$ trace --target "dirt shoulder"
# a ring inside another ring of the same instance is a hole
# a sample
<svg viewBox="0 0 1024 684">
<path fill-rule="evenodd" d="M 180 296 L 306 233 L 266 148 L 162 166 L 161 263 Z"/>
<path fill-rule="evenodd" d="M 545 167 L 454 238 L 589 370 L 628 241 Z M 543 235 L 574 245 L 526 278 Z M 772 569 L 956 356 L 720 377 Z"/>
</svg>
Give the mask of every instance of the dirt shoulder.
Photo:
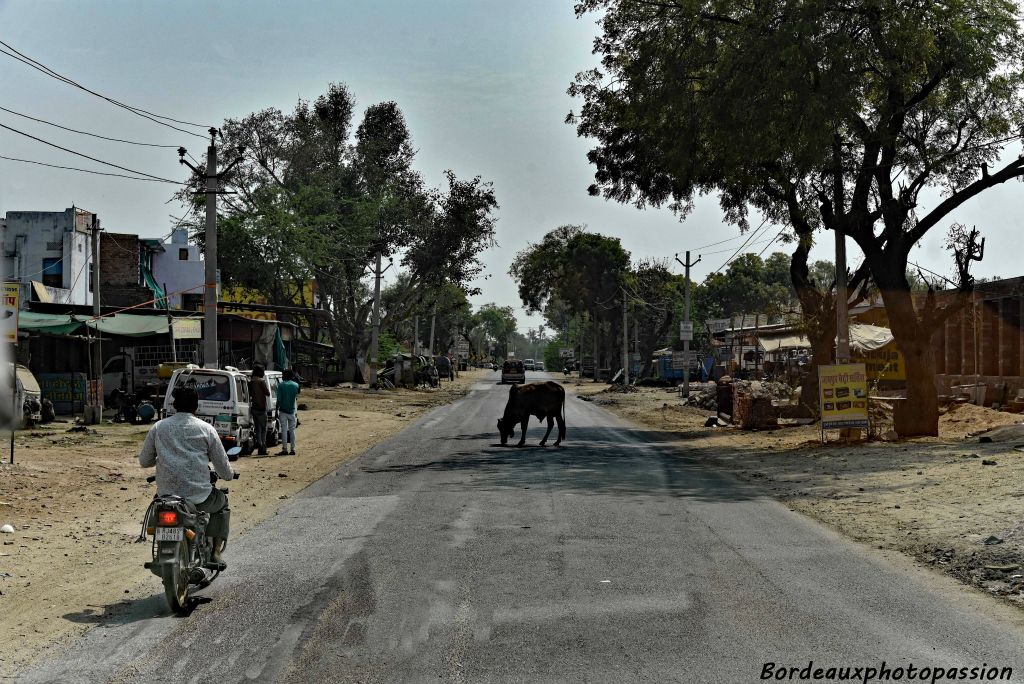
<svg viewBox="0 0 1024 684">
<path fill-rule="evenodd" d="M 16 532 L 0 535 L 0 676 L 4 680 L 43 654 L 48 648 L 78 636 L 88 628 L 116 617 L 132 601 L 148 597 L 161 590 L 158 580 L 141 567 L 149 554 L 149 545 L 132 543 L 138 535 L 142 516 L 155 490 L 144 478 L 153 471 L 140 469 L 136 456 L 149 427 L 106 423 L 86 432 L 69 432 L 70 423 L 57 423 L 16 433 L 15 465 L 9 465 L 6 448 L 0 470 L 0 525 L 11 524 Z M 361 389 L 339 388 L 304 391 L 299 400 L 308 408 L 299 412 L 301 425 L 297 432 L 297 456 L 241 459 L 233 464 L 242 477 L 230 486 L 233 537 L 274 514 L 286 499 L 379 442 L 400 431 L 425 412 L 463 396 L 477 380 L 489 375 L 489 371 L 473 370 L 435 390 L 400 390 L 377 393 Z"/>
<path fill-rule="evenodd" d="M 603 392 L 607 385 L 566 385 L 575 402 L 584 398 L 649 429 L 654 438 L 684 448 L 711 465 L 729 471 L 795 510 L 821 521 L 853 539 L 883 549 L 900 552 L 989 593 L 1024 607 L 1024 454 L 1014 447 L 1024 447 L 1024 435 L 992 433 L 994 442 L 983 443 L 970 435 L 981 430 L 1021 424 L 1021 416 L 968 405 L 958 405 L 940 418 L 940 437 L 894 442 L 874 442 L 855 445 L 821 444 L 819 428 L 811 426 L 754 432 L 728 428 L 706 428 L 705 422 L 712 412 L 681 406 L 677 394 L 658 388 L 642 388 L 636 393 Z"/>
</svg>

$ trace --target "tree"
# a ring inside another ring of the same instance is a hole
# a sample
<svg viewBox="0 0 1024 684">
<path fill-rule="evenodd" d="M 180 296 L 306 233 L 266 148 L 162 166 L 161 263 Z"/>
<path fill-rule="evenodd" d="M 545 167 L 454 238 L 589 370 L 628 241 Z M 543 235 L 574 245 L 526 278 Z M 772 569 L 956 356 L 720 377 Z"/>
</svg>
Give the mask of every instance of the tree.
<svg viewBox="0 0 1024 684">
<path fill-rule="evenodd" d="M 809 0 L 779 0 L 751 5 L 732 0 L 648 2 L 639 0 L 587 0 L 576 5 L 578 13 L 603 9 L 603 35 L 596 44 L 604 69 L 581 74 L 570 91 L 585 98 L 578 131 L 599 140 L 589 159 L 597 166 L 595 192 L 623 201 L 666 203 L 685 213 L 696 192 L 719 191 L 726 216 L 744 227 L 747 207 L 756 207 L 772 220 L 787 222 L 799 239 L 792 270 L 794 286 L 804 302 L 807 251 L 817 228 L 831 229 L 854 240 L 865 254 L 865 264 L 886 305 L 894 336 L 906 359 L 908 402 L 896 415 L 896 431 L 902 435 L 936 434 L 938 413 L 931 339 L 934 332 L 964 302 L 967 288 L 952 305 L 940 306 L 930 297 L 915 305 L 907 275 L 907 255 L 927 232 L 960 205 L 997 184 L 1024 175 L 1024 158 L 1015 158 L 990 173 L 1008 143 L 1017 138 L 1022 122 L 1022 44 L 1016 5 L 1008 0 L 954 0 L 942 3 L 882 3 L 872 0 L 832 3 Z M 930 187 L 946 194 L 931 210 L 918 212 L 922 192 Z"/>
<path fill-rule="evenodd" d="M 584 227 L 568 225 L 551 230 L 538 244 L 532 245 L 517 254 L 508 273 L 517 281 L 521 299 L 529 311 L 543 311 L 549 303 L 560 302 L 575 316 L 587 315 L 592 325 L 595 364 L 610 355 L 621 318 L 616 312 L 621 311 L 623 280 L 629 269 L 630 257 L 618 239 L 584 231 Z M 608 353 L 602 358 L 602 349 Z"/>
<path fill-rule="evenodd" d="M 746 253 L 732 260 L 724 273 L 713 273 L 706 278 L 699 295 L 703 309 L 714 317 L 728 317 L 744 313 L 777 315 L 789 310 L 791 282 L 789 274 L 788 258 L 782 253 L 773 254 L 767 263 L 756 254 Z"/>
<path fill-rule="evenodd" d="M 499 356 L 504 357 L 508 355 L 509 344 L 517 328 L 517 324 L 513 309 L 507 306 L 501 307 L 493 303 L 483 304 L 478 313 L 480 322 L 485 332 L 495 343 Z"/>
<path fill-rule="evenodd" d="M 405 273 L 401 291 L 395 289 L 381 325 L 385 328 L 420 307 L 427 293 L 447 283 L 469 291 L 469 283 L 481 272 L 480 253 L 493 244 L 496 201 L 492 185 L 479 179 L 461 180 L 448 170 L 444 187 L 429 190 L 412 164 L 415 152 L 403 115 L 394 101 L 370 106 L 353 132 L 354 97 L 345 85 L 333 84 L 312 103 L 301 100 L 289 115 L 271 108 L 224 124 L 222 154 L 233 159 L 244 146 L 243 161 L 224 183 L 232 194 L 225 195 L 221 263 L 226 280 L 268 291 L 275 303 L 289 303 L 289 290 L 305 291 L 303 286 L 312 279 L 330 316 L 329 330 L 338 358 L 365 358 L 370 336 L 369 321 L 373 298 L 368 282 L 377 254 L 397 260 Z"/>
</svg>

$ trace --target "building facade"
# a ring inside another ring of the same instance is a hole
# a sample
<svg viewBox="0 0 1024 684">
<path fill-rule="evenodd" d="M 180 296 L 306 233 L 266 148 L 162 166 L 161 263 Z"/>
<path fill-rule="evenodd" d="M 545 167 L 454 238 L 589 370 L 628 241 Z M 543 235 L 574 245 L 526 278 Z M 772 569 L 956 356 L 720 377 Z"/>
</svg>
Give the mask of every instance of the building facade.
<svg viewBox="0 0 1024 684">
<path fill-rule="evenodd" d="M 91 232 L 97 223 L 96 214 L 72 206 L 62 212 L 28 211 L 12 211 L 7 213 L 0 229 L 2 233 L 4 277 L 21 283 L 21 298 L 22 306 L 33 298 L 68 304 L 83 305 L 92 303 L 90 275 L 94 260 L 91 248 Z"/>
<path fill-rule="evenodd" d="M 151 260 L 153 278 L 161 288 L 166 290 L 171 309 L 199 310 L 203 302 L 205 275 L 205 263 L 198 246 L 189 243 L 187 229 L 180 228 L 173 230 L 170 243 L 159 243 L 159 249 L 153 249 Z"/>
</svg>

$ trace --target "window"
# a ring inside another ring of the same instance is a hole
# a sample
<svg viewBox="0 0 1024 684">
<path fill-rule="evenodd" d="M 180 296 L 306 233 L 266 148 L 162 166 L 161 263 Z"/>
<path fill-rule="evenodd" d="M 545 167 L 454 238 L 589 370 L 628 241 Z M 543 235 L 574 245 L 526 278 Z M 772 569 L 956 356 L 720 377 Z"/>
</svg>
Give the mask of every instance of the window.
<svg viewBox="0 0 1024 684">
<path fill-rule="evenodd" d="M 189 257 L 189 252 L 188 248 L 179 248 L 179 260 L 188 261 Z"/>
<path fill-rule="evenodd" d="M 248 383 L 245 377 L 239 376 L 235 376 L 238 401 L 242 403 L 249 403 L 248 388 Z"/>
<path fill-rule="evenodd" d="M 187 293 L 182 295 L 182 310 L 199 311 L 203 303 L 203 294 L 193 294 Z"/>
<path fill-rule="evenodd" d="M 210 373 L 205 373 L 201 372 L 182 373 L 179 382 L 183 382 L 185 386 L 191 386 L 197 391 L 200 401 L 209 401 L 226 402 L 231 401 L 231 393 L 230 376 Z"/>
<path fill-rule="evenodd" d="M 50 287 L 59 288 L 63 287 L 63 275 L 62 258 L 44 258 L 42 261 L 42 280 L 44 285 Z"/>
</svg>

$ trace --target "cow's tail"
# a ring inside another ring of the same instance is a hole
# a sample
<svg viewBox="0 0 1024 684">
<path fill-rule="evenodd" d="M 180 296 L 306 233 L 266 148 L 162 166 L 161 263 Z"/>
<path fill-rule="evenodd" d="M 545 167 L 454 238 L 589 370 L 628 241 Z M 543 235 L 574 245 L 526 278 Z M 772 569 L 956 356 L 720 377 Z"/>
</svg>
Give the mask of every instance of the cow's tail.
<svg viewBox="0 0 1024 684">
<path fill-rule="evenodd" d="M 564 411 L 566 394 L 563 387 L 562 388 L 561 403 L 561 413 L 562 419 L 563 431 L 568 431 L 563 427 L 566 425 L 565 416 L 565 409 Z"/>
</svg>

